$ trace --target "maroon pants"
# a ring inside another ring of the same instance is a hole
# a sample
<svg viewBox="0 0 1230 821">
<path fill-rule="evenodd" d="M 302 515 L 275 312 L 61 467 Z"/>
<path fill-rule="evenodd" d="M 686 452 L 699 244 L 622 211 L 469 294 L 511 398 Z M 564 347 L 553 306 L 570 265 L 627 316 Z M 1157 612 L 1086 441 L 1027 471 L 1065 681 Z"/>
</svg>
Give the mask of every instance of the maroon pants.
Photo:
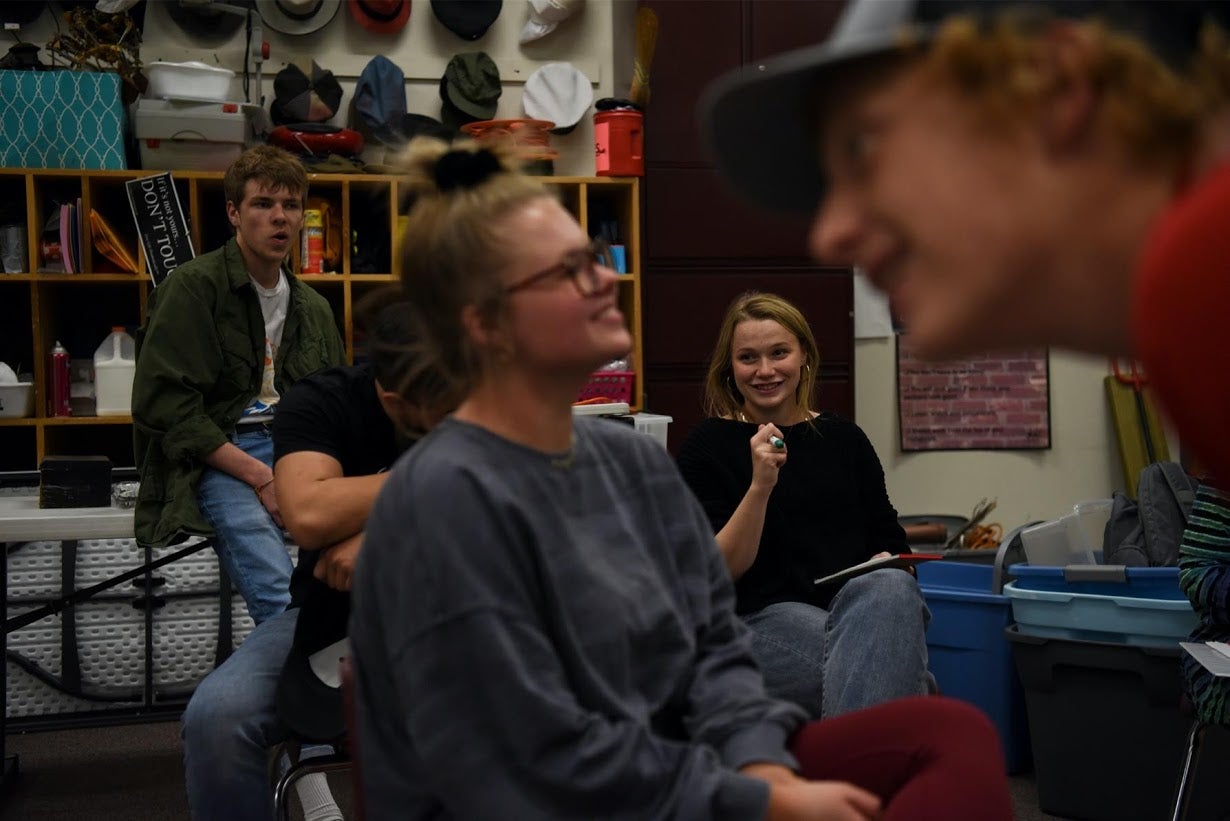
<svg viewBox="0 0 1230 821">
<path fill-rule="evenodd" d="M 943 819 L 1012 820 L 1013 814 L 1000 743 L 994 726 L 978 709 L 959 701 L 933 695 L 900 699 L 830 719 L 808 723 L 793 737 L 791 748 L 801 767 L 801 774 L 808 779 L 848 781 L 878 795 L 883 803 L 885 821 Z"/>
</svg>

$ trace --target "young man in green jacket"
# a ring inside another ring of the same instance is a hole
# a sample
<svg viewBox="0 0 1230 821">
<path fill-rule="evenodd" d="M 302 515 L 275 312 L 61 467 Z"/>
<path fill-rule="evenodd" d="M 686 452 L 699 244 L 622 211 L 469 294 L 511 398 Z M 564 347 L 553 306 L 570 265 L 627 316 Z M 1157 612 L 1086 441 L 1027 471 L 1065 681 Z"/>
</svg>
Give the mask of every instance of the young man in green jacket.
<svg viewBox="0 0 1230 821">
<path fill-rule="evenodd" d="M 306 173 L 297 159 L 281 149 L 261 145 L 246 152 L 228 169 L 224 179 L 227 213 L 236 235 L 222 247 L 178 267 L 150 296 L 146 326 L 139 332 L 133 393 L 134 449 L 142 486 L 135 515 L 136 538 L 143 545 L 164 546 L 194 535 L 214 537 L 215 553 L 257 623 L 284 610 L 289 602 L 290 560 L 283 542 L 282 523 L 272 479 L 271 423 L 280 396 L 297 380 L 345 361 L 343 345 L 328 302 L 282 267 L 300 233 L 307 186 Z"/>
</svg>

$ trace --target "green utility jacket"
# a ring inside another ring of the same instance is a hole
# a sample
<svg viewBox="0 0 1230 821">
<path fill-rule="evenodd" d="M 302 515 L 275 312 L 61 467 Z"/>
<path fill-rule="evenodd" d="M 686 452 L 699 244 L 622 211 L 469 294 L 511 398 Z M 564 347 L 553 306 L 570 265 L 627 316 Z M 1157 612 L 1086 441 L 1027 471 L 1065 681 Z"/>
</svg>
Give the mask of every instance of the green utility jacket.
<svg viewBox="0 0 1230 821">
<path fill-rule="evenodd" d="M 166 546 L 191 535 L 213 535 L 198 506 L 197 489 L 204 465 L 203 457 L 225 444 L 244 408 L 258 395 L 263 373 L 265 330 L 260 305 L 234 238 L 223 247 L 179 266 L 149 297 L 147 322 L 137 335 L 137 356 L 133 390 L 134 452 L 141 483 L 135 515 L 135 533 L 139 545 Z M 296 380 L 345 362 L 344 348 L 328 301 L 289 273 L 290 297 L 282 340 L 275 364 L 275 386 L 282 397 Z"/>
</svg>

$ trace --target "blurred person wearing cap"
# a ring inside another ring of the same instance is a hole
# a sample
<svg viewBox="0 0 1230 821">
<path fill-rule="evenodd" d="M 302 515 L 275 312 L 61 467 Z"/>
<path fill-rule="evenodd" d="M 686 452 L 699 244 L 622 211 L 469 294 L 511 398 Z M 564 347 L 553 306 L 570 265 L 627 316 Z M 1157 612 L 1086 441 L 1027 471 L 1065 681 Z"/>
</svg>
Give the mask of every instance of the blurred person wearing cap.
<svg viewBox="0 0 1230 821">
<path fill-rule="evenodd" d="M 185 711 L 183 732 L 189 801 L 194 818 L 271 819 L 273 811 L 267 771 L 269 749 L 290 737 L 324 746 L 344 735 L 343 707 L 335 670 L 344 650 L 350 609 L 350 579 L 369 511 L 396 458 L 451 409 L 449 389 L 414 348 L 419 336 L 417 321 L 398 288 L 392 286 L 368 297 L 357 309 L 360 325 L 367 329 L 370 359 L 361 365 L 336 367 L 300 381 L 284 398 L 274 424 L 275 483 L 286 526 L 301 551 L 291 583 L 291 607 L 255 628 L 231 657 L 202 681 Z M 321 773 L 296 782 L 308 821 L 341 818 Z M 329 746 L 304 747 L 308 755 L 330 752 Z"/>
<path fill-rule="evenodd" d="M 708 135 L 720 172 L 747 197 L 769 208 L 814 212 L 809 248 L 824 262 L 855 266 L 890 296 L 917 349 L 930 358 L 955 357 L 994 348 L 1054 345 L 1099 355 L 1138 357 L 1183 439 L 1216 475 L 1230 475 L 1230 439 L 1223 430 L 1230 409 L 1230 384 L 1202 375 L 1226 371 L 1230 304 L 1230 236 L 1221 226 L 1230 208 L 1230 52 L 1227 48 L 1228 5 L 1196 2 L 978 3 L 856 0 L 850 4 L 828 41 L 769 60 L 762 71 L 726 76 L 708 90 L 703 104 Z"/>
<path fill-rule="evenodd" d="M 279 502 L 273 482 L 271 426 L 282 397 L 297 380 L 345 362 L 345 351 L 329 302 L 284 268 L 289 253 L 299 240 L 308 181 L 302 163 L 282 149 L 263 145 L 246 150 L 228 169 L 222 180 L 227 216 L 235 235 L 221 247 L 180 265 L 150 294 L 146 323 L 138 332 L 132 404 L 135 458 L 142 488 L 134 514 L 135 536 L 143 547 L 162 547 L 195 536 L 212 536 L 219 561 L 257 625 L 287 608 L 292 564 L 285 547 Z"/>
</svg>

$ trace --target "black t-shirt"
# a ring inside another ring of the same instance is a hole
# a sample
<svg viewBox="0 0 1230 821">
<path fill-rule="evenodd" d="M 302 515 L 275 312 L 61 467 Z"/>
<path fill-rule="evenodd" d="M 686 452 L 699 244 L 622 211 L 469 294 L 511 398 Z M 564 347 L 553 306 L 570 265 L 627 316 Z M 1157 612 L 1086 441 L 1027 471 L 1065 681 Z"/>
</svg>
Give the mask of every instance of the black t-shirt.
<svg viewBox="0 0 1230 821">
<path fill-rule="evenodd" d="M 274 461 L 294 452 L 312 451 L 337 459 L 346 477 L 371 475 L 390 468 L 402 449 L 394 427 L 380 403 L 376 393 L 375 380 L 368 365 L 336 367 L 297 382 L 280 402 L 273 424 Z M 321 551 L 301 550 L 291 581 L 292 608 L 301 606 L 311 590 L 316 595 L 332 589 L 311 575 Z M 345 596 L 348 605 L 348 595 L 332 591 L 339 596 Z"/>
</svg>

